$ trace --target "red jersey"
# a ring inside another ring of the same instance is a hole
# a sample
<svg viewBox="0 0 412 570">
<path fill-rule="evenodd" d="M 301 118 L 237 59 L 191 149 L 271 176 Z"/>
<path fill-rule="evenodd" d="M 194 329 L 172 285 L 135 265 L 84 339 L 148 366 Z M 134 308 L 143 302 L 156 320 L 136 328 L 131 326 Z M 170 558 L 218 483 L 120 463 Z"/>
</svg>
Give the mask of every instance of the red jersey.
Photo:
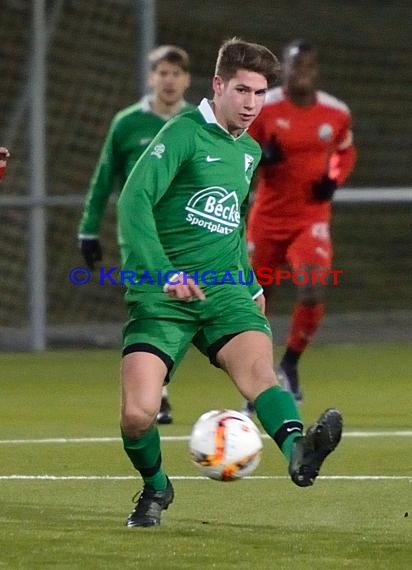
<svg viewBox="0 0 412 570">
<path fill-rule="evenodd" d="M 286 238 L 293 232 L 315 222 L 327 222 L 330 217 L 330 202 L 317 202 L 312 197 L 312 184 L 327 174 L 341 185 L 352 171 L 356 157 L 351 128 L 351 114 L 345 103 L 322 91 L 316 91 L 316 101 L 312 106 L 302 107 L 295 105 L 286 95 L 282 87 L 269 90 L 262 112 L 251 126 L 248 132 L 263 146 L 268 143 L 275 137 L 283 152 L 283 160 L 277 164 L 260 166 L 255 198 L 249 217 L 248 224 L 250 233 L 267 233 L 279 239 Z"/>
</svg>

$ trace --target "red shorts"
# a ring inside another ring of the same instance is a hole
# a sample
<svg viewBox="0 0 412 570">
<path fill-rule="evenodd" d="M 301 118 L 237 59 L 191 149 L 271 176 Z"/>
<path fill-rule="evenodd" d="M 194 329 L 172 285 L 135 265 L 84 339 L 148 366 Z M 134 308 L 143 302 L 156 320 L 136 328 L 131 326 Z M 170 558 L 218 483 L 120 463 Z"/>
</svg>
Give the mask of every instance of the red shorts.
<svg viewBox="0 0 412 570">
<path fill-rule="evenodd" d="M 258 235 L 248 232 L 248 246 L 253 269 L 257 272 L 259 268 L 265 267 L 274 269 L 274 270 L 287 263 L 293 271 L 306 266 L 315 266 L 326 270 L 330 270 L 332 265 L 333 250 L 330 238 L 329 225 L 327 222 L 318 222 L 310 225 L 299 231 L 294 232 L 288 239 L 277 240 L 263 234 Z"/>
</svg>

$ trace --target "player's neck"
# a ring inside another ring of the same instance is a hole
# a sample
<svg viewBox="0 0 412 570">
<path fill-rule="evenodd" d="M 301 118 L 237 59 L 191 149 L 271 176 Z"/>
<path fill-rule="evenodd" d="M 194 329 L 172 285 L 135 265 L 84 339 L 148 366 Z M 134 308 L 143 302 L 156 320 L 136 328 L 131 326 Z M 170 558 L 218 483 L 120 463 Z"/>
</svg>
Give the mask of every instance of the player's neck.
<svg viewBox="0 0 412 570">
<path fill-rule="evenodd" d="M 290 101 L 297 106 L 302 107 L 310 107 L 316 103 L 316 91 L 306 92 L 308 93 L 295 92 L 285 89 L 285 93 Z"/>
<path fill-rule="evenodd" d="M 245 129 L 243 129 L 237 126 L 231 125 L 226 118 L 218 105 L 217 106 L 214 100 L 209 102 L 210 104 L 218 124 L 231 135 L 235 138 L 237 138 L 243 133 Z"/>
<path fill-rule="evenodd" d="M 184 103 L 183 98 L 172 104 L 168 104 L 160 100 L 159 98 L 153 97 L 150 102 L 150 106 L 152 110 L 152 112 L 160 116 L 165 118 L 169 118 L 177 114 L 181 109 Z"/>
</svg>

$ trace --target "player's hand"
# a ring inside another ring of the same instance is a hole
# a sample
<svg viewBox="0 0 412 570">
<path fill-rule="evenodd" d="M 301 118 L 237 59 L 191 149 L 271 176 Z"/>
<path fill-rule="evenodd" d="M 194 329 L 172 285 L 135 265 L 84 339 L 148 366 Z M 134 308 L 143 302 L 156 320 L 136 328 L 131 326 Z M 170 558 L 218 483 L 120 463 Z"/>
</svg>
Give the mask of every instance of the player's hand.
<svg viewBox="0 0 412 570">
<path fill-rule="evenodd" d="M 265 314 L 266 299 L 263 293 L 262 293 L 257 297 L 256 296 L 255 301 L 257 304 L 263 315 L 264 314 Z"/>
<path fill-rule="evenodd" d="M 166 284 L 164 290 L 168 296 L 183 300 L 189 302 L 197 299 L 201 300 L 205 300 L 206 298 L 202 290 L 201 289 L 192 278 L 188 277 L 183 280 L 182 274 L 178 274 L 178 275 Z M 178 281 L 174 284 L 173 281 Z"/>
<path fill-rule="evenodd" d="M 3 147 L 0 147 L 0 161 L 3 161 L 10 157 L 10 154 L 7 148 Z"/>
<path fill-rule="evenodd" d="M 87 265 L 90 270 L 95 270 L 95 262 L 102 261 L 102 251 L 99 239 L 95 238 L 90 239 L 86 238 L 79 239 L 79 247 L 82 255 Z"/>
<path fill-rule="evenodd" d="M 335 179 L 330 178 L 326 173 L 319 181 L 315 182 L 312 186 L 312 190 L 313 196 L 316 201 L 322 202 L 331 200 L 337 187 L 337 183 Z"/>
<path fill-rule="evenodd" d="M 3 147 L 0 147 L 0 180 L 5 176 L 7 165 L 7 158 L 9 158 L 10 154 L 7 148 Z"/>
<path fill-rule="evenodd" d="M 285 157 L 283 150 L 278 140 L 274 136 L 268 143 L 262 146 L 262 157 L 260 163 L 262 165 L 274 165 L 279 163 L 283 161 Z"/>
</svg>

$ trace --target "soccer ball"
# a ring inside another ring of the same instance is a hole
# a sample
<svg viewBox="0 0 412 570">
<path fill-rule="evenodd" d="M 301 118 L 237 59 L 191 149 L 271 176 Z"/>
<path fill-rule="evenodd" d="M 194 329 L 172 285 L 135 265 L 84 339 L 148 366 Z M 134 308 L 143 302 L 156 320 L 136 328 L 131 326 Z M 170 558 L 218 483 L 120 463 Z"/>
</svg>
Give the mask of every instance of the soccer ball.
<svg viewBox="0 0 412 570">
<path fill-rule="evenodd" d="M 243 414 L 233 410 L 223 409 L 225 410 L 215 410 L 204 413 L 194 424 L 189 443 L 191 459 L 203 475 L 219 481 L 234 481 L 252 473 L 260 462 L 262 447 L 262 440 L 258 429 L 252 420 Z"/>
</svg>

